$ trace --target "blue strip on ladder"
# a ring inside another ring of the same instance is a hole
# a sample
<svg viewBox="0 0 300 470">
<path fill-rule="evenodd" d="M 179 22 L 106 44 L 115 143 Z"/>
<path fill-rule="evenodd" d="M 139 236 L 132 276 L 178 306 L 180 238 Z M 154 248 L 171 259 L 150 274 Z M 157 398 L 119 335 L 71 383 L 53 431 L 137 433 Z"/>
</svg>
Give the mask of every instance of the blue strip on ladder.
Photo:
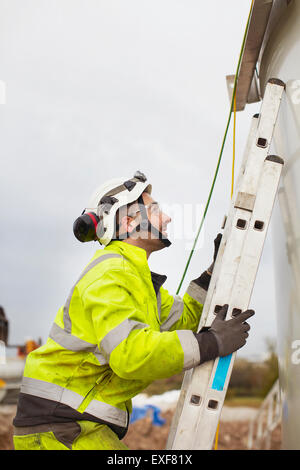
<svg viewBox="0 0 300 470">
<path fill-rule="evenodd" d="M 224 387 L 225 382 L 227 375 L 228 370 L 230 365 L 232 354 L 230 354 L 230 355 L 222 357 L 220 357 L 218 363 L 215 374 L 212 386 L 212 389 L 219 390 L 217 391 L 222 391 Z"/>
</svg>

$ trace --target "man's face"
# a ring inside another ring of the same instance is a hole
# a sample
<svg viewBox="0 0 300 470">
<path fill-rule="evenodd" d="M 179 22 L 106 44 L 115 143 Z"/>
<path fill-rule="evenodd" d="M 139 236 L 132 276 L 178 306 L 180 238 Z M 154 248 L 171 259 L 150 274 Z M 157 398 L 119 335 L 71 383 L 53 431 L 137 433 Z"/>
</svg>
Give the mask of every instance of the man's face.
<svg viewBox="0 0 300 470">
<path fill-rule="evenodd" d="M 167 225 L 171 222 L 171 218 L 167 214 L 163 213 L 158 203 L 152 197 L 152 196 L 147 193 L 143 193 L 142 198 L 143 196 L 144 205 L 146 206 L 148 218 L 152 225 L 160 231 L 166 238 L 168 237 L 167 230 Z"/>
<path fill-rule="evenodd" d="M 147 212 L 148 220 L 151 222 L 152 226 L 159 230 L 164 236 L 164 237 L 168 238 L 167 225 L 171 222 L 171 218 L 167 214 L 163 213 L 158 203 L 147 193 L 143 193 L 142 196 L 145 207 Z M 141 223 L 142 217 L 138 203 L 134 203 L 130 208 L 128 212 L 129 217 L 125 218 L 128 220 L 122 220 L 123 227 L 125 222 L 127 226 L 126 230 L 130 233 Z M 132 238 L 137 239 L 142 239 L 147 245 L 155 250 L 162 248 L 163 244 L 158 238 L 157 234 L 145 231 L 137 233 L 133 233 Z"/>
</svg>

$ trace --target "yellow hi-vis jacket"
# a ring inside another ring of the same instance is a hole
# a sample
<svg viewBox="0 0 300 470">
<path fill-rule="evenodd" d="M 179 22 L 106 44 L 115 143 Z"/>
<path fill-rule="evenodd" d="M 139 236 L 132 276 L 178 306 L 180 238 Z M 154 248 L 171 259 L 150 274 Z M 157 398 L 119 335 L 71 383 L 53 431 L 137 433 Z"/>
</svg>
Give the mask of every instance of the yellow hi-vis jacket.
<svg viewBox="0 0 300 470">
<path fill-rule="evenodd" d="M 145 250 L 122 241 L 113 241 L 103 249 L 98 250 L 72 289 L 64 306 L 59 309 L 46 344 L 31 352 L 27 357 L 16 416 L 14 422 L 15 426 L 21 426 L 84 419 L 106 423 L 122 437 L 126 431 L 132 409 L 131 398 L 138 394 L 154 380 L 168 377 L 195 366 L 200 362 L 199 346 L 193 332 L 197 329 L 206 293 L 207 292 L 192 281 L 183 297 L 170 295 L 161 285 L 167 277 L 153 273 L 149 269 Z"/>
</svg>

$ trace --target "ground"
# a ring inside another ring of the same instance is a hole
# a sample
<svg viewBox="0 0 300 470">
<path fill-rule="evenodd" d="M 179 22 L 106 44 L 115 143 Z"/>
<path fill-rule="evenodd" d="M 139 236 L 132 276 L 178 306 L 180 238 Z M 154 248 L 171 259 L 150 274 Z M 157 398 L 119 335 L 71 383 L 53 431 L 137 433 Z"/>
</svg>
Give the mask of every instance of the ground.
<svg viewBox="0 0 300 470">
<path fill-rule="evenodd" d="M 249 426 L 249 420 L 256 411 L 254 408 L 246 407 L 232 408 L 228 407 L 224 407 L 222 412 L 223 418 L 220 423 L 218 446 L 218 450 L 240 450 L 247 449 L 247 445 Z M 128 432 L 123 441 L 131 450 L 160 450 L 165 449 L 166 443 L 173 414 L 173 409 L 162 411 L 161 415 L 167 422 L 161 427 L 153 425 L 151 417 L 146 417 L 131 424 L 129 428 Z M 13 444 L 12 435 L 13 431 L 12 420 L 15 414 L 16 408 L 14 405 L 5 405 L 0 407 L 0 450 L 9 450 L 13 449 Z M 271 450 L 280 449 L 281 442 L 280 427 L 277 427 L 272 434 Z"/>
<path fill-rule="evenodd" d="M 10 405 L 2 405 L 0 408 L 0 450 L 8 450 L 13 449 L 13 438 L 12 440 L 13 428 L 12 422 L 14 415 L 15 417 L 16 406 Z"/>
<path fill-rule="evenodd" d="M 172 409 L 161 413 L 161 416 L 166 419 L 166 423 L 163 427 L 153 426 L 150 418 L 145 418 L 131 424 L 127 434 L 123 441 L 131 450 L 160 450 L 165 449 L 173 413 Z M 252 411 L 256 412 L 257 410 L 248 408 L 232 409 L 226 407 L 223 411 L 226 411 L 226 415 L 220 423 L 218 442 L 217 448 L 220 450 L 247 450 L 249 426 L 249 421 L 248 417 L 253 416 Z M 280 427 L 278 427 L 272 432 L 271 446 L 271 450 L 280 450 L 281 444 L 281 436 Z"/>
</svg>

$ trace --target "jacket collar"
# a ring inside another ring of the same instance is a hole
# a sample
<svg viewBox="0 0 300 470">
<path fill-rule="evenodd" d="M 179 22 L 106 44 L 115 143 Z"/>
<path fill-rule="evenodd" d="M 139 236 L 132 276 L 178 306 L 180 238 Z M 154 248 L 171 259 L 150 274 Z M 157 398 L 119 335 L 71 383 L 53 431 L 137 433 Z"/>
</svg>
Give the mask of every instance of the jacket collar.
<svg viewBox="0 0 300 470">
<path fill-rule="evenodd" d="M 117 240 L 113 240 L 103 249 L 115 252 L 120 254 L 129 260 L 136 268 L 140 274 L 144 276 L 145 274 L 150 277 L 151 276 L 152 283 L 156 294 L 156 296 L 160 288 L 167 278 L 167 276 L 152 272 L 150 270 L 148 263 L 146 251 L 142 248 Z"/>
<path fill-rule="evenodd" d="M 153 285 L 156 295 L 158 294 L 160 288 L 166 280 L 168 276 L 164 275 L 158 274 L 151 271 L 151 277 Z"/>
<path fill-rule="evenodd" d="M 135 265 L 135 266 L 139 271 L 147 269 L 150 271 L 149 269 L 146 250 L 142 248 L 123 242 L 123 241 L 116 240 L 109 243 L 104 249 L 105 250 L 112 251 L 120 254 L 126 258 Z"/>
</svg>

